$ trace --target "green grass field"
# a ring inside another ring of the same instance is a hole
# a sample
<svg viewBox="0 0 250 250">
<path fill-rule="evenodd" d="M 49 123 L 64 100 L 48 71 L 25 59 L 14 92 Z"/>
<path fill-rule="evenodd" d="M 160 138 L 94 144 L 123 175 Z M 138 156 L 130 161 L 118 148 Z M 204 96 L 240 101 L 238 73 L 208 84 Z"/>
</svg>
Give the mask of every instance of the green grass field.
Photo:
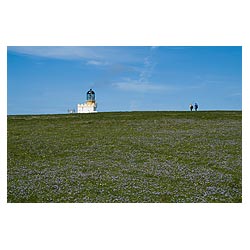
<svg viewBox="0 0 250 250">
<path fill-rule="evenodd" d="M 120 112 L 110 113 L 25 116 L 8 116 L 8 202 L 117 202 L 121 203 L 146 202 L 168 202 L 172 203 L 187 202 L 242 202 L 242 113 L 238 111 L 199 111 L 197 112 Z"/>
</svg>

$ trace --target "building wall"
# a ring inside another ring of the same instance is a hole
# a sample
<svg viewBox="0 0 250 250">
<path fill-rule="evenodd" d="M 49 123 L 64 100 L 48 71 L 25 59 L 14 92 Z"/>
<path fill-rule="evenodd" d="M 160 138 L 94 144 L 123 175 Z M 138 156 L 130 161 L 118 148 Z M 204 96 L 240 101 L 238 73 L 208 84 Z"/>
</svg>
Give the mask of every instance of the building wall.
<svg viewBox="0 0 250 250">
<path fill-rule="evenodd" d="M 84 103 L 86 104 L 78 104 L 78 113 L 93 113 L 97 112 L 96 109 L 97 106 L 96 103 L 92 103 L 90 104 Z"/>
</svg>

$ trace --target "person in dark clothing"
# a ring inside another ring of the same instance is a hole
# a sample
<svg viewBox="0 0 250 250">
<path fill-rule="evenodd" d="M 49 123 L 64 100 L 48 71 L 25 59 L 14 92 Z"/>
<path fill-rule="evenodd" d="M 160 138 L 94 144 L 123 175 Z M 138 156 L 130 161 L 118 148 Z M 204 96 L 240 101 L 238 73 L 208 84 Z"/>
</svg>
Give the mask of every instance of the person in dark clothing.
<svg viewBox="0 0 250 250">
<path fill-rule="evenodd" d="M 198 109 L 198 104 L 196 102 L 194 106 L 195 110 L 196 112 Z"/>
<path fill-rule="evenodd" d="M 191 103 L 190 105 L 189 108 L 190 106 L 190 111 L 194 110 L 193 109 L 193 105 Z"/>
</svg>

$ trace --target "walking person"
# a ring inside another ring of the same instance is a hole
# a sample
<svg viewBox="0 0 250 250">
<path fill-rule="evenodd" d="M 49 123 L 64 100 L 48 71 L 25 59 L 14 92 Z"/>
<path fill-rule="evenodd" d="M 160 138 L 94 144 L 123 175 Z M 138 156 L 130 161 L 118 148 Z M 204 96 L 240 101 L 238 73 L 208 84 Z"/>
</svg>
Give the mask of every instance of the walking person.
<svg viewBox="0 0 250 250">
<path fill-rule="evenodd" d="M 191 104 L 189 106 L 191 112 L 193 109 L 193 105 Z"/>
<path fill-rule="evenodd" d="M 198 104 L 196 102 L 194 106 L 195 107 L 195 111 L 199 110 L 198 109 Z"/>
</svg>

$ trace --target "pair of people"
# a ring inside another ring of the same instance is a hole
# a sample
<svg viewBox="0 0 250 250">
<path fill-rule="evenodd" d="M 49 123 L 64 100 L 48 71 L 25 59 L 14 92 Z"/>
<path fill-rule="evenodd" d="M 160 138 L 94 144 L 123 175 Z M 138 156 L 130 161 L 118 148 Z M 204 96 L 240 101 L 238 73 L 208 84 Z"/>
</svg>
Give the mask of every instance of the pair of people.
<svg viewBox="0 0 250 250">
<path fill-rule="evenodd" d="M 195 108 L 195 111 L 199 110 L 198 109 L 198 104 L 196 103 L 195 102 L 194 106 L 191 104 L 190 104 L 189 108 L 190 106 L 190 111 L 194 110 L 192 109 Z"/>
</svg>

